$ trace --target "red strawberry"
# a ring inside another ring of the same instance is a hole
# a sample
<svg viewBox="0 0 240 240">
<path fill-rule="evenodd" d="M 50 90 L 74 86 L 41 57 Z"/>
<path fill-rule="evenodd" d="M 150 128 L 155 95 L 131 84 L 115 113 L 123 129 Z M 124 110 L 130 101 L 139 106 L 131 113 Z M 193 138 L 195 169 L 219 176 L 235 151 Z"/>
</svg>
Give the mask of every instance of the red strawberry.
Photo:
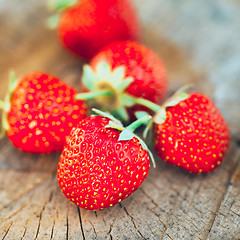
<svg viewBox="0 0 240 240">
<path fill-rule="evenodd" d="M 221 163 L 229 145 L 230 137 L 229 131 L 226 123 L 221 114 L 212 101 L 201 93 L 191 93 L 187 98 L 176 105 L 170 104 L 170 106 L 166 108 L 166 119 L 155 125 L 155 148 L 160 158 L 169 163 L 180 167 L 190 172 L 197 173 L 204 173 L 215 170 Z"/>
<path fill-rule="evenodd" d="M 82 119 L 86 117 L 87 111 L 85 102 L 81 101 L 75 101 L 73 96 L 77 93 L 74 89 L 57 78 L 45 73 L 36 72 L 27 75 L 20 80 L 12 90 L 11 96 L 7 105 L 5 102 L 5 109 L 7 106 L 6 118 L 4 122 L 7 133 L 10 140 L 16 147 L 25 152 L 36 153 L 48 153 L 60 151 L 62 150 L 65 140 L 65 136 L 70 133 L 71 128 L 75 125 Z"/>
<path fill-rule="evenodd" d="M 59 162 L 57 176 L 60 188 L 66 197 L 71 201 L 80 207 L 91 210 L 95 210 L 110 207 L 125 199 L 138 188 L 147 176 L 149 169 L 149 157 L 148 152 L 140 139 L 127 130 L 123 130 L 122 126 L 117 121 L 101 116 L 92 116 L 82 120 L 77 127 L 73 129 L 67 140 Z"/>
<path fill-rule="evenodd" d="M 136 110 L 145 109 L 135 104 L 139 99 L 132 100 L 131 98 L 143 98 L 156 103 L 162 102 L 167 93 L 167 75 L 166 70 L 162 61 L 153 51 L 139 43 L 128 41 L 122 41 L 110 44 L 104 48 L 94 56 L 90 62 L 90 67 L 85 65 L 83 77 L 83 82 L 88 89 L 96 93 L 98 103 L 100 103 L 102 107 L 109 111 L 115 112 L 117 111 L 122 118 L 126 119 L 126 114 L 124 107 L 134 105 L 133 107 L 129 108 L 127 112 L 131 114 L 131 117 Z M 99 91 L 103 91 L 103 95 L 109 96 L 104 98 L 99 93 Z M 95 96 L 91 92 L 90 96 Z M 82 98 L 80 94 L 78 98 Z"/>
<path fill-rule="evenodd" d="M 127 0 L 79 0 L 77 4 L 66 10 L 62 15 L 59 22 L 58 31 L 59 37 L 64 47 L 83 58 L 89 59 L 102 47 L 112 42 L 119 40 L 137 40 L 139 37 L 140 29 L 137 15 L 131 1 Z"/>
</svg>

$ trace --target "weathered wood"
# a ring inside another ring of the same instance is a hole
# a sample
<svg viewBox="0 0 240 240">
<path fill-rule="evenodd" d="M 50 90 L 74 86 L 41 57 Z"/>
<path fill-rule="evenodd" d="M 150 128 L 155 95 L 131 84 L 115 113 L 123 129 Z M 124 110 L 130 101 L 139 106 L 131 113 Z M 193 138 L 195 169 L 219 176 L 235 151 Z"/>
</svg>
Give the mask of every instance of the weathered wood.
<svg viewBox="0 0 240 240">
<path fill-rule="evenodd" d="M 57 239 L 168 239 L 240 239 L 240 168 L 239 164 L 240 156 L 239 142 L 240 138 L 239 121 L 240 83 L 238 77 L 240 68 L 239 45 L 240 32 L 236 30 L 240 27 L 240 3 L 234 0 L 206 1 L 191 0 L 177 1 L 134 0 L 143 23 L 142 42 L 157 52 L 163 59 L 169 72 L 170 93 L 185 83 L 195 83 L 195 90 L 202 91 L 213 98 L 228 121 L 233 138 L 231 148 L 222 166 L 214 172 L 203 176 L 190 174 L 164 163 L 159 160 L 155 169 L 151 168 L 148 178 L 139 189 L 121 204 L 111 208 L 95 212 L 80 209 L 66 199 L 59 189 L 56 177 L 56 170 L 59 154 L 37 156 L 23 153 L 14 148 L 6 138 L 0 141 L 0 239 Z M 0 90 L 0 99 L 4 97 L 7 87 L 8 70 L 14 68 L 18 76 L 37 70 L 51 73 L 58 76 L 78 89 L 83 62 L 64 51 L 58 43 L 55 32 L 45 29 L 44 21 L 50 13 L 46 10 L 44 1 L 25 0 L 20 3 L 16 0 L 7 1 L 0 0 Z"/>
</svg>

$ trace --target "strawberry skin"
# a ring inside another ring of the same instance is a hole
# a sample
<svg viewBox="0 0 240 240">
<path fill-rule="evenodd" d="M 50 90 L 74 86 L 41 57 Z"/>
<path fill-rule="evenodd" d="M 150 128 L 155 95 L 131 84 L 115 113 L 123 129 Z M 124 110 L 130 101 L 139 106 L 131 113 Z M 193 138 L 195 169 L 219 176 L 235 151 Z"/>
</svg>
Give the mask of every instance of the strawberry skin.
<svg viewBox="0 0 240 240">
<path fill-rule="evenodd" d="M 120 41 L 111 44 L 107 46 L 100 51 L 91 59 L 90 64 L 93 68 L 96 68 L 97 64 L 102 61 L 107 62 L 113 69 L 120 66 L 124 66 L 126 73 L 125 72 L 126 77 L 131 77 L 135 80 L 127 87 L 126 92 L 133 96 L 138 97 L 144 98 L 154 103 L 158 103 L 163 101 L 167 94 L 168 83 L 167 78 L 167 72 L 165 67 L 162 61 L 152 50 L 141 44 L 131 41 Z M 133 112 L 137 110 L 146 110 L 146 108 L 140 107 L 130 107 L 129 112 Z"/>
<path fill-rule="evenodd" d="M 49 153 L 61 151 L 65 141 L 65 136 L 69 134 L 72 127 L 78 123 L 82 119 L 86 117 L 87 113 L 86 105 L 84 101 L 75 101 L 73 96 L 77 93 L 74 89 L 57 78 L 45 73 L 36 72 L 27 75 L 21 79 L 15 88 L 10 101 L 10 109 L 7 116 L 9 127 L 7 131 L 7 134 L 11 142 L 19 149 L 25 152 L 34 153 Z"/>
<path fill-rule="evenodd" d="M 155 148 L 160 158 L 169 163 L 180 167 L 190 172 L 197 173 L 204 173 L 215 170 L 221 163 L 229 145 L 230 139 L 229 131 L 226 123 L 221 114 L 212 101 L 204 95 L 197 93 L 191 93 L 187 99 L 179 103 L 175 106 L 167 108 L 167 118 L 164 123 L 155 125 Z"/>
<path fill-rule="evenodd" d="M 98 116 L 92 116 L 82 120 L 77 127 L 73 129 L 67 140 L 59 162 L 57 176 L 60 188 L 66 197 L 71 201 L 80 207 L 91 210 L 96 210 L 113 206 L 125 199 L 138 188 L 147 176 L 149 169 L 149 156 L 147 151 L 143 149 L 139 142 L 135 137 L 130 140 L 122 141 L 118 140 L 121 131 L 111 128 L 105 127 L 109 122 L 109 118 Z"/>
<path fill-rule="evenodd" d="M 59 37 L 64 47 L 81 57 L 89 60 L 99 49 L 112 42 L 119 40 L 138 40 L 140 31 L 138 19 L 134 8 L 129 0 L 80 0 L 77 4 L 63 13 L 60 20 L 58 30 Z"/>
</svg>

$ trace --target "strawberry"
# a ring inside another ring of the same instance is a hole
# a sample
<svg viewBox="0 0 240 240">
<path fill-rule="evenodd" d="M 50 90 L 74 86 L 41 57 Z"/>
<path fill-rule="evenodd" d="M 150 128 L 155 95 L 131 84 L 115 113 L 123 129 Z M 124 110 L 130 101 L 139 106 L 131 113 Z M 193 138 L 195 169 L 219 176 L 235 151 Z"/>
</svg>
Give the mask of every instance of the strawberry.
<svg viewBox="0 0 240 240">
<path fill-rule="evenodd" d="M 113 206 L 125 199 L 135 191 L 142 183 L 148 174 L 149 168 L 149 154 L 145 145 L 140 138 L 133 134 L 130 130 L 132 126 L 136 127 L 136 122 L 124 129 L 120 122 L 112 117 L 105 114 L 104 116 L 91 116 L 82 120 L 77 127 L 73 128 L 65 144 L 58 166 L 57 176 L 60 187 L 65 196 L 79 207 L 91 210 L 97 210 Z"/>
<path fill-rule="evenodd" d="M 117 113 L 123 120 L 127 120 L 129 115 L 132 117 L 135 111 L 145 109 L 135 103 L 141 102 L 142 98 L 157 103 L 162 102 L 167 93 L 167 75 L 166 70 L 162 61 L 152 50 L 138 43 L 131 41 L 121 41 L 110 44 L 97 53 L 91 60 L 89 64 L 84 67 L 83 78 L 83 83 L 87 89 L 91 91 L 89 95 L 87 93 L 78 95 L 77 99 L 85 99 L 95 97 L 98 104 L 105 110 L 111 111 L 113 114 Z M 125 107 L 127 107 L 128 112 L 127 113 Z"/>
<path fill-rule="evenodd" d="M 59 38 L 63 46 L 67 49 L 79 56 L 86 59 L 90 59 L 99 49 L 112 42 L 120 40 L 138 40 L 140 32 L 139 21 L 135 10 L 130 0 L 78 0 L 76 4 L 66 9 L 63 3 L 60 8 L 65 8 L 65 10 L 60 17 L 58 25 L 58 32 Z M 62 0 L 56 2 L 62 2 Z"/>
<path fill-rule="evenodd" d="M 155 130 L 154 143 L 156 151 L 163 160 L 169 163 L 180 167 L 192 173 L 205 173 L 215 170 L 221 163 L 228 148 L 230 140 L 230 134 L 226 123 L 221 114 L 213 102 L 208 98 L 202 94 L 198 93 L 192 93 L 185 95 L 184 99 L 176 102 L 176 99 L 165 104 L 165 108 L 160 109 L 159 113 L 155 116 Z"/>
<path fill-rule="evenodd" d="M 69 134 L 72 127 L 78 123 L 82 119 L 86 117 L 87 111 L 85 101 L 75 101 L 74 96 L 76 92 L 74 89 L 57 78 L 45 73 L 35 72 L 23 77 L 17 84 L 15 80 L 10 95 L 5 103 L 1 101 L 1 104 L 5 111 L 3 123 L 9 139 L 17 148 L 25 152 L 34 153 L 48 153 L 60 151 L 62 150 L 65 140 L 65 136 Z"/>
</svg>

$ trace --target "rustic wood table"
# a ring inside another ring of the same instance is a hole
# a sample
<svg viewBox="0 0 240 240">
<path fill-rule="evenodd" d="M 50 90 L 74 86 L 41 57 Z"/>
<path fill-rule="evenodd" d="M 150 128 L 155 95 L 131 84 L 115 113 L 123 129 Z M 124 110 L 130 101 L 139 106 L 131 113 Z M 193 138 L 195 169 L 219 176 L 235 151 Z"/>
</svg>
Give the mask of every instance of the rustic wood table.
<svg viewBox="0 0 240 240">
<path fill-rule="evenodd" d="M 0 238 L 5 240 L 30 239 L 169 239 L 240 239 L 240 130 L 239 126 L 240 116 L 240 2 L 235 0 L 176 0 L 135 0 L 142 24 L 142 42 L 153 49 L 162 57 L 169 71 L 170 93 L 185 83 L 194 83 L 196 91 L 201 91 L 212 98 L 221 110 L 229 125 L 232 137 L 231 147 L 223 163 L 215 172 L 205 175 L 193 175 L 157 160 L 157 168 L 151 168 L 148 177 L 138 191 L 117 206 L 96 212 L 80 209 L 66 199 L 60 191 L 56 179 L 56 168 L 60 154 L 48 155 L 38 155 L 24 154 L 13 147 L 6 138 L 0 141 Z M 7 90 L 9 69 L 14 69 L 18 77 L 35 70 L 48 72 L 61 78 L 78 89 L 83 62 L 66 52 L 59 46 L 55 32 L 45 28 L 45 19 L 51 14 L 46 8 L 46 1 L 26 0 L 0 0 L 0 98 L 3 99 Z"/>
</svg>

